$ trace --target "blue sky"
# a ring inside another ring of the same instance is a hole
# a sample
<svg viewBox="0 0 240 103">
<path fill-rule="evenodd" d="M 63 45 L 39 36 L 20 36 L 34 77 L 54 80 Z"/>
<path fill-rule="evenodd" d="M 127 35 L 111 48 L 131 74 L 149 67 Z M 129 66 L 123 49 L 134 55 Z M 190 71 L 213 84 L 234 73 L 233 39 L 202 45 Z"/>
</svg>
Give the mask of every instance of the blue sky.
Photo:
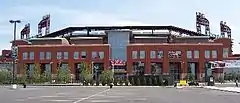
<svg viewBox="0 0 240 103">
<path fill-rule="evenodd" d="M 1 37 L 0 44 L 0 49 L 10 49 L 10 42 L 13 38 L 12 34 L 13 26 L 9 23 L 9 19 L 21 19 L 22 23 L 18 25 L 18 39 L 20 31 L 26 23 L 31 23 L 31 35 L 35 35 L 37 32 L 37 24 L 41 19 L 43 15 L 47 14 L 51 14 L 51 28 L 50 32 L 64 28 L 70 26 L 100 25 L 167 25 L 173 25 L 184 28 L 196 31 L 195 22 L 195 12 L 199 11 L 205 14 L 210 21 L 210 27 L 212 33 L 219 34 L 220 30 L 219 22 L 222 20 L 227 22 L 227 23 L 232 29 L 232 37 L 234 40 L 234 45 L 233 47 L 234 53 L 240 53 L 240 50 L 238 42 L 240 42 L 240 30 L 237 28 L 240 28 L 240 16 L 239 12 L 240 8 L 240 1 L 236 0 L 37 0 L 6 0 L 0 2 L 0 33 Z"/>
</svg>

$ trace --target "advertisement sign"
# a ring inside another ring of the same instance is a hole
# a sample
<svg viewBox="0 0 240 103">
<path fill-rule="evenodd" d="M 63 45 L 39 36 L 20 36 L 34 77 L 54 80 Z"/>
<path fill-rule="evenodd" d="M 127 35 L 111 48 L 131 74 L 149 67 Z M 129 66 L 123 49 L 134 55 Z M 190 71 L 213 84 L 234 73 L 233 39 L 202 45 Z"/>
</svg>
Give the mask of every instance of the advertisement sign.
<svg viewBox="0 0 240 103">
<path fill-rule="evenodd" d="M 240 60 L 225 60 L 223 61 L 225 64 L 224 68 L 240 68 Z"/>
</svg>

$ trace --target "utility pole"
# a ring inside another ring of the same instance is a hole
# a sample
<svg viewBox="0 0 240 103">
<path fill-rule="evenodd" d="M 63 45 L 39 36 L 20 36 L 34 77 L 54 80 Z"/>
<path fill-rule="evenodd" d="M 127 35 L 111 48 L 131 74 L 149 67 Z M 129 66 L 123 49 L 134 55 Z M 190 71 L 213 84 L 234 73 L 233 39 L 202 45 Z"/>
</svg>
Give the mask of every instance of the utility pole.
<svg viewBox="0 0 240 103">
<path fill-rule="evenodd" d="M 14 85 L 15 81 L 15 66 L 17 54 L 17 48 L 15 43 L 16 39 L 16 25 L 17 23 L 21 23 L 21 21 L 19 20 L 10 20 L 9 22 L 12 24 L 14 24 L 14 36 L 13 34 L 14 38 L 12 44 L 12 57 L 13 61 L 12 74 L 12 80 L 13 88 L 17 88 L 16 87 L 15 83 Z"/>
</svg>

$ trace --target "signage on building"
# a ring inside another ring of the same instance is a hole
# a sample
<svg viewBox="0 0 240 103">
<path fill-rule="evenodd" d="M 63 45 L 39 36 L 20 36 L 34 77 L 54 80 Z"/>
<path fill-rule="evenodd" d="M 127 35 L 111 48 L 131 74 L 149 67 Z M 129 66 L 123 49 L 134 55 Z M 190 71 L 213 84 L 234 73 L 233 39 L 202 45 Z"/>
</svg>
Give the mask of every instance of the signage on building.
<svg viewBox="0 0 240 103">
<path fill-rule="evenodd" d="M 214 61 L 209 63 L 211 63 L 213 68 L 240 68 L 240 60 L 224 60 L 222 61 Z"/>
</svg>

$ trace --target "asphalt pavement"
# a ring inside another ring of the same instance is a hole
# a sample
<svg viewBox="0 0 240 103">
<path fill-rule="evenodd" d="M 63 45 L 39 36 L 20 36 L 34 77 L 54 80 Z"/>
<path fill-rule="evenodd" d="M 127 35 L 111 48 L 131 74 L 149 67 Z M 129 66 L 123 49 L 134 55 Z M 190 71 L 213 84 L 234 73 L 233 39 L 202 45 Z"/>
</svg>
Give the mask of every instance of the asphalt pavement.
<svg viewBox="0 0 240 103">
<path fill-rule="evenodd" d="M 19 88 L 15 90 L 12 90 L 6 87 L 2 87 L 0 90 L 0 97 L 1 103 L 239 103 L 240 101 L 239 94 L 206 89 L 200 88 L 181 88 L 181 89 L 161 87 L 115 87 L 111 89 L 107 87 L 37 87 Z"/>
</svg>

